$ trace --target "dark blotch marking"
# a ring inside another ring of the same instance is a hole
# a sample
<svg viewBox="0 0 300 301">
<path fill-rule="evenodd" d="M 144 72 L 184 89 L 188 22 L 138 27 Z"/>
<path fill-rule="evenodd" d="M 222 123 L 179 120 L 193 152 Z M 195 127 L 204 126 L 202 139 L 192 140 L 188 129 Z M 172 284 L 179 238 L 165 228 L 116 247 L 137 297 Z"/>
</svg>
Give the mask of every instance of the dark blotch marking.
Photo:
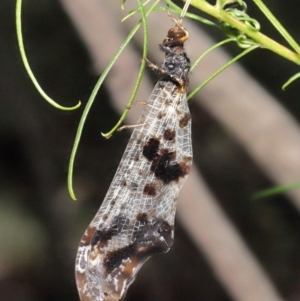
<svg viewBox="0 0 300 301">
<path fill-rule="evenodd" d="M 138 213 L 136 217 L 136 220 L 140 222 L 143 222 L 144 223 L 148 221 L 148 217 L 147 213 Z"/>
<path fill-rule="evenodd" d="M 135 244 L 131 244 L 131 245 L 126 246 L 117 250 L 109 252 L 106 256 L 104 260 L 104 264 L 107 272 L 108 274 L 112 272 L 115 268 L 118 268 L 121 264 L 123 259 L 124 260 L 134 256 L 136 252 L 136 248 Z"/>
<path fill-rule="evenodd" d="M 157 154 L 157 155 L 154 159 L 150 168 L 151 171 L 155 173 L 156 176 L 159 176 L 160 172 L 163 172 L 163 169 L 167 167 L 168 166 L 170 161 L 176 157 L 176 152 L 170 152 L 169 154 L 167 150 L 162 150 L 161 153 L 162 153 L 161 155 Z"/>
<path fill-rule="evenodd" d="M 145 261 L 149 257 L 155 254 L 167 252 L 170 248 L 173 242 L 173 235 L 174 227 L 160 218 L 155 218 L 149 221 L 147 213 L 139 213 L 136 217 L 135 229 L 137 229 L 132 238 L 133 242 L 129 245 L 113 251 L 108 252 L 104 259 L 104 265 L 108 274 L 119 268 L 123 260 L 131 259 L 129 262 L 123 262 L 124 266 L 136 266 L 140 263 Z M 125 270 L 119 270 L 124 277 L 128 277 L 132 274 L 125 267 Z"/>
<path fill-rule="evenodd" d="M 185 113 L 181 120 L 179 122 L 179 126 L 182 128 L 186 126 L 191 118 L 190 114 L 189 113 Z"/>
<path fill-rule="evenodd" d="M 179 164 L 182 172 L 182 177 L 183 177 L 189 173 L 190 171 L 190 167 L 191 166 L 187 165 L 188 164 L 184 161 Z"/>
<path fill-rule="evenodd" d="M 160 111 L 157 115 L 157 117 L 159 120 L 163 118 L 164 114 L 161 112 Z"/>
<path fill-rule="evenodd" d="M 124 178 L 121 183 L 122 186 L 125 187 L 127 186 L 126 180 Z"/>
<path fill-rule="evenodd" d="M 136 230 L 133 236 L 133 242 L 137 245 L 139 252 L 137 253 L 142 253 L 144 257 L 148 257 L 155 253 L 166 252 L 168 251 L 173 242 L 173 226 L 169 225 L 169 223 L 165 221 L 160 218 L 154 218 L 150 221 L 146 213 L 139 213 L 137 216 L 137 220 L 134 227 Z"/>
<path fill-rule="evenodd" d="M 99 243 L 100 247 L 102 247 L 112 238 L 113 234 L 114 233 L 110 230 L 104 231 L 100 230 L 96 230 L 90 242 L 92 247 Z"/>
<path fill-rule="evenodd" d="M 178 181 L 181 176 L 181 178 L 183 177 L 189 172 L 189 168 L 185 162 L 179 163 L 175 162 L 171 164 L 170 161 L 174 159 L 176 156 L 176 152 L 171 152 L 169 153 L 168 154 L 166 150 L 162 155 L 157 155 L 155 159 L 154 159 L 150 168 L 152 172 L 154 172 L 156 177 L 163 181 L 164 184 L 168 184 L 173 181 Z"/>
<path fill-rule="evenodd" d="M 109 203 L 110 209 L 111 211 L 112 209 L 116 203 L 117 202 L 113 199 L 112 201 L 111 199 L 110 205 Z"/>
<path fill-rule="evenodd" d="M 114 236 L 118 235 L 122 230 L 127 225 L 129 224 L 129 220 L 127 218 L 120 216 L 116 216 L 113 220 L 111 224 L 107 229 L 101 230 L 96 230 L 93 235 L 90 242 L 91 246 L 93 246 L 97 244 L 101 247 L 105 246 L 110 239 Z"/>
<path fill-rule="evenodd" d="M 176 133 L 175 131 L 170 129 L 166 129 L 163 135 L 163 138 L 168 141 L 174 141 L 175 135 L 176 137 Z"/>
<path fill-rule="evenodd" d="M 154 184 L 153 183 L 149 183 L 145 185 L 143 192 L 145 195 L 154 196 L 156 195 L 156 189 Z"/>
<path fill-rule="evenodd" d="M 88 227 L 84 234 L 80 243 L 80 246 L 89 246 L 94 235 L 96 231 L 96 228 L 94 227 Z"/>
<path fill-rule="evenodd" d="M 144 145 L 143 150 L 143 155 L 150 161 L 152 161 L 155 157 L 157 154 L 159 147 L 159 140 L 156 138 L 150 138 L 146 144 Z"/>
</svg>

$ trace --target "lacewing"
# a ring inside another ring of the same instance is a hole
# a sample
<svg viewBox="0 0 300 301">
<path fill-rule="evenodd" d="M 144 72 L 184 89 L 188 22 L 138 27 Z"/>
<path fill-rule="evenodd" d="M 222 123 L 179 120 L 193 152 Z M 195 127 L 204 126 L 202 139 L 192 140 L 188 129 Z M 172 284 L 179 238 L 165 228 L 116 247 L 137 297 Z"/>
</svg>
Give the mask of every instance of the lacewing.
<svg viewBox="0 0 300 301">
<path fill-rule="evenodd" d="M 133 281 L 138 271 L 146 260 L 154 254 L 167 252 L 173 243 L 174 235 L 174 221 L 178 194 L 190 170 L 192 164 L 191 119 L 186 96 L 189 80 L 190 61 L 183 47 L 185 42 L 189 37 L 188 33 L 181 25 L 182 18 L 178 21 L 173 19 L 176 25 L 170 30 L 160 46 L 165 55 L 164 61 L 160 68 L 148 61 L 148 66 L 158 74 L 159 79 L 137 123 L 142 126 L 135 127 L 106 196 L 99 210 L 84 233 L 79 245 L 76 261 L 76 281 L 81 301 L 114 301 L 123 299 L 129 286 Z"/>
</svg>

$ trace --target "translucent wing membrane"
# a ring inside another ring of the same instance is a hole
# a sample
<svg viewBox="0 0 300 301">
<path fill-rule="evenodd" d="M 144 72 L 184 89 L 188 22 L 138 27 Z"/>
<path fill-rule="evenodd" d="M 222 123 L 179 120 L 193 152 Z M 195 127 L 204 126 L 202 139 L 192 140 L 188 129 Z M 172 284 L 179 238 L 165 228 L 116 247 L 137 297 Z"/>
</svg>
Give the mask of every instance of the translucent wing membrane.
<svg viewBox="0 0 300 301">
<path fill-rule="evenodd" d="M 190 170 L 192 162 L 191 129 L 191 120 L 186 95 L 190 62 L 183 48 L 183 43 L 188 37 L 187 33 L 177 22 L 175 27 L 170 30 L 167 37 L 160 46 L 165 54 L 165 60 L 160 68 L 148 62 L 149 67 L 158 73 L 161 79 L 156 85 L 131 136 L 116 173 L 102 205 L 85 232 L 78 249 L 76 264 L 76 277 L 78 290 L 82 301 L 115 301 L 123 298 L 129 285 L 133 282 L 137 272 L 145 261 L 154 254 L 167 252 L 173 243 L 174 235 L 174 221 L 178 194 Z"/>
</svg>

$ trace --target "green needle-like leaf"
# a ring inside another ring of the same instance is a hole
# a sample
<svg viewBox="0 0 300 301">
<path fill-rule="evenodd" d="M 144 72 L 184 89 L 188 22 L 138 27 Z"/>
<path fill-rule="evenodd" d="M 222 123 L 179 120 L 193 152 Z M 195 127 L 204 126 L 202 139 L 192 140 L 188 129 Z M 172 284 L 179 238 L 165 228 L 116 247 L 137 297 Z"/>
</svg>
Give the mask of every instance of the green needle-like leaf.
<svg viewBox="0 0 300 301">
<path fill-rule="evenodd" d="M 22 6 L 22 0 L 17 0 L 16 5 L 16 25 L 19 48 L 22 60 L 28 75 L 32 81 L 32 82 L 42 97 L 49 103 L 56 108 L 67 111 L 74 110 L 80 107 L 81 103 L 80 100 L 78 104 L 72 107 L 66 107 L 62 106 L 57 103 L 45 93 L 43 89 L 40 86 L 31 69 L 26 55 L 23 41 L 22 30 L 21 14 Z"/>
</svg>

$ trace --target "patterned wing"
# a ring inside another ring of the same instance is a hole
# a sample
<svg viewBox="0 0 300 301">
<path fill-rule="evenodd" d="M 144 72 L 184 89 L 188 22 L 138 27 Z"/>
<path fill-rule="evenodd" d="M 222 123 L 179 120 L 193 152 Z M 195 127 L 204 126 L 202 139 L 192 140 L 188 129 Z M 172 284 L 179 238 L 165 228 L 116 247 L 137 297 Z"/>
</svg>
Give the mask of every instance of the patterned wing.
<svg viewBox="0 0 300 301">
<path fill-rule="evenodd" d="M 161 50 L 165 53 L 165 60 L 160 68 L 154 65 L 148 61 L 148 66 L 160 75 L 160 80 L 155 87 L 146 106 L 130 139 L 114 178 L 101 207 L 85 232 L 79 246 L 76 261 L 76 279 L 81 301 L 114 301 L 121 300 L 124 296 L 128 287 L 133 281 L 136 274 L 144 262 L 155 253 L 167 252 L 172 244 L 174 236 L 174 221 L 177 197 L 189 171 L 192 163 L 191 126 L 190 115 L 187 103 L 186 95 L 189 79 L 190 61 L 183 47 L 189 36 L 187 32 L 181 25 L 182 18 L 178 21 L 173 19 L 176 25 L 170 29 L 167 36 L 160 45 Z"/>
<path fill-rule="evenodd" d="M 78 288 L 82 301 L 109 301 L 122 299 L 128 287 L 132 282 L 141 265 L 151 256 L 156 253 L 167 252 L 172 244 L 174 235 L 173 231 L 177 197 L 189 171 L 192 163 L 191 130 L 190 115 L 186 95 L 173 82 L 169 81 L 165 83 L 158 82 L 155 87 L 147 104 L 144 109 L 137 126 L 133 132 L 111 185 L 99 210 L 87 229 L 81 241 L 78 251 L 76 263 L 76 278 Z"/>
</svg>

